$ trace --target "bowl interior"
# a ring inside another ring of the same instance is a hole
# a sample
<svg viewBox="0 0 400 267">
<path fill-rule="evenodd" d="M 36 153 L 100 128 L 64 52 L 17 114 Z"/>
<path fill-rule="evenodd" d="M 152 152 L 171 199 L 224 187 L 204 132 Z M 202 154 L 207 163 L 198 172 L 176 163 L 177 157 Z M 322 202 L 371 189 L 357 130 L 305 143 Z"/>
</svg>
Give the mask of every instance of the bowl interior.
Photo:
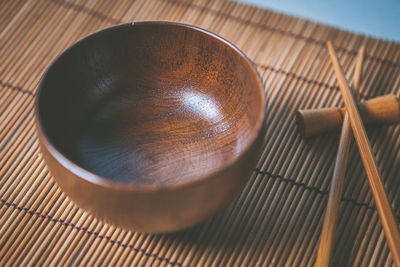
<svg viewBox="0 0 400 267">
<path fill-rule="evenodd" d="M 116 26 L 96 33 L 78 42 L 65 52 L 52 64 L 41 83 L 38 101 L 38 117 L 43 131 L 53 146 L 75 164 L 106 179 L 138 185 L 177 183 L 208 175 L 235 161 L 250 145 L 257 133 L 264 110 L 261 84 L 257 74 L 249 62 L 241 53 L 224 41 L 210 34 L 188 26 L 164 23 L 140 23 Z"/>
</svg>

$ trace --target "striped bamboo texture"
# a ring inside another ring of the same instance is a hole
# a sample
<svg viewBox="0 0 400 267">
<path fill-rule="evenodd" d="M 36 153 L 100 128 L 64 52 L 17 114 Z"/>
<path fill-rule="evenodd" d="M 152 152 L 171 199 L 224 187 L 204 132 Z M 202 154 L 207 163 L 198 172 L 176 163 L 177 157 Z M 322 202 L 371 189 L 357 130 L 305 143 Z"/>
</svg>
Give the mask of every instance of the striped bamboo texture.
<svg viewBox="0 0 400 267">
<path fill-rule="evenodd" d="M 367 46 L 361 99 L 389 93 L 400 94 L 400 44 L 354 34 L 266 10 L 228 1 L 153 0 L 86 1 L 66 0 L 51 1 L 25 0 L 0 2 L 0 265 L 63 265 L 86 266 L 93 265 L 156 266 L 314 266 L 317 249 L 338 140 L 336 133 L 303 140 L 296 130 L 294 113 L 297 109 L 338 106 L 343 104 L 324 41 L 333 40 L 348 79 L 353 76 L 358 48 L 363 44 Z M 167 20 L 184 22 L 208 29 L 230 40 L 245 52 L 255 63 L 263 78 L 268 95 L 268 129 L 263 154 L 249 182 L 239 197 L 223 211 L 198 226 L 181 232 L 165 235 L 153 235 L 130 232 L 102 223 L 76 207 L 57 187 L 40 156 L 34 125 L 34 97 L 38 82 L 46 67 L 57 54 L 80 38 L 94 31 L 111 25 L 132 20 Z M 333 266 L 394 266 L 357 150 L 354 145 L 350 151 L 348 168 L 333 254 Z M 368 129 L 368 133 L 398 224 L 400 221 L 400 127 L 394 125 Z"/>
</svg>

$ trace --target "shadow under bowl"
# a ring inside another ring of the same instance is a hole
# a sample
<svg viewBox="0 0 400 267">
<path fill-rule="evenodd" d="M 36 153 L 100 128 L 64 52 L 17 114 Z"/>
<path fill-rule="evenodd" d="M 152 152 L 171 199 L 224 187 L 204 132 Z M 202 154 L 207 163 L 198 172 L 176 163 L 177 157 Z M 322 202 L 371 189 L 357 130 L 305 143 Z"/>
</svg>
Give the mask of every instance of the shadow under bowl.
<svg viewBox="0 0 400 267">
<path fill-rule="evenodd" d="M 122 24 L 99 31 L 78 41 L 56 58 L 44 75 L 39 86 L 36 119 L 41 149 L 48 166 L 61 188 L 80 206 L 106 221 L 125 228 L 148 232 L 165 232 L 179 230 L 193 225 L 205 219 L 223 207 L 239 193 L 248 179 L 257 161 L 265 131 L 265 102 L 262 82 L 253 65 L 244 54 L 230 43 L 216 35 L 196 27 L 178 23 L 153 21 Z"/>
</svg>

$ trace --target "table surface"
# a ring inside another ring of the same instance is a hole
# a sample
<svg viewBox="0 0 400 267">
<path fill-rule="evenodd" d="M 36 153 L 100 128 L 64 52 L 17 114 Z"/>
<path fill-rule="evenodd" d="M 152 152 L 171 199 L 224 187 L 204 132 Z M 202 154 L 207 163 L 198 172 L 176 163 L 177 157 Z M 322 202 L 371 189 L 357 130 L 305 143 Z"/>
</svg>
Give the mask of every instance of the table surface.
<svg viewBox="0 0 400 267">
<path fill-rule="evenodd" d="M 296 0 L 240 0 L 240 1 L 298 16 L 307 18 L 317 22 L 327 24 L 352 31 L 374 36 L 385 39 L 400 41 L 400 1 L 396 0 L 323 0 L 304 0 L 300 1 Z"/>
</svg>

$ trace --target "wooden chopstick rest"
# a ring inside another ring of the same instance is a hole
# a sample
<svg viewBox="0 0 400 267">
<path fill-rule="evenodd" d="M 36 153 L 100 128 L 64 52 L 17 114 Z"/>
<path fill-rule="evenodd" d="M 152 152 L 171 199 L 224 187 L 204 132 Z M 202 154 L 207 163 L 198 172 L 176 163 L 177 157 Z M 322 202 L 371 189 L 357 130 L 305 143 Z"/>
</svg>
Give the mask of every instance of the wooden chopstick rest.
<svg viewBox="0 0 400 267">
<path fill-rule="evenodd" d="M 296 113 L 296 121 L 300 132 L 303 137 L 308 137 L 340 129 L 343 123 L 345 112 L 344 108 L 331 107 L 333 108 L 310 109 L 298 110 Z M 362 120 L 366 124 L 373 124 L 394 123 L 400 121 L 400 105 L 399 100 L 396 95 L 388 94 L 390 95 L 379 96 L 375 98 L 359 103 L 358 106 Z"/>
</svg>

